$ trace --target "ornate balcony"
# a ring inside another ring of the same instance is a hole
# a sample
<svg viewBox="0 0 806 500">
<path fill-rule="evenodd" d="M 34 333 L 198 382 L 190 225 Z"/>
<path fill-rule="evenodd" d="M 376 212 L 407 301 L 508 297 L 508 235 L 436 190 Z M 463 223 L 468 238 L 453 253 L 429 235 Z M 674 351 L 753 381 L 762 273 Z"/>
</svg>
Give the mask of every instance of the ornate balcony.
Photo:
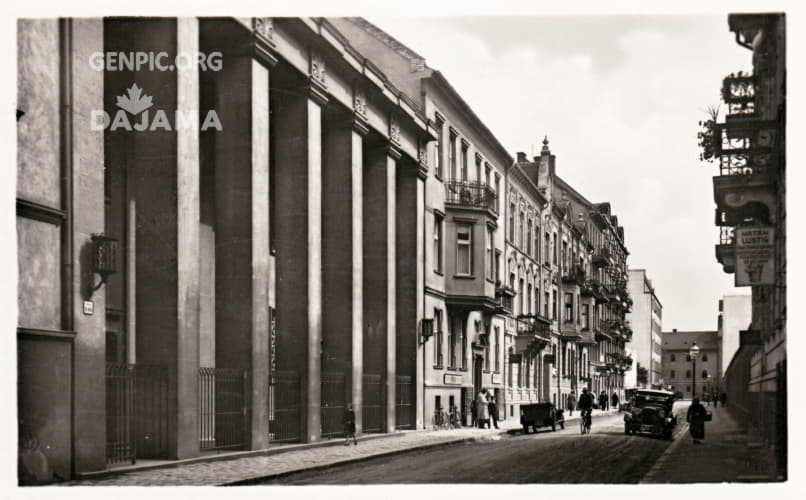
<svg viewBox="0 0 806 500">
<path fill-rule="evenodd" d="M 578 265 L 564 271 L 562 278 L 562 282 L 566 284 L 574 284 L 580 286 L 584 286 L 586 282 L 584 277 L 586 277 L 584 268 Z"/>
<path fill-rule="evenodd" d="M 515 348 L 517 353 L 521 353 L 531 351 L 537 351 L 550 342 L 551 334 L 550 328 L 551 321 L 539 315 L 524 315 L 515 319 L 516 323 L 517 335 L 515 338 Z"/>
<path fill-rule="evenodd" d="M 483 183 L 475 181 L 467 181 L 452 179 L 445 182 L 445 201 L 446 205 L 453 205 L 465 208 L 486 210 L 497 216 L 497 193 L 490 187 Z"/>
<path fill-rule="evenodd" d="M 502 287 L 496 287 L 495 298 L 497 304 L 496 313 L 503 314 L 511 314 L 513 310 L 515 291 L 507 286 Z"/>
<path fill-rule="evenodd" d="M 602 247 L 593 255 L 592 260 L 593 265 L 598 268 L 611 266 L 613 264 L 612 260 L 612 256 L 610 250 L 606 247 Z"/>
<path fill-rule="evenodd" d="M 756 80 L 753 75 L 741 72 L 730 75 L 724 78 L 722 89 L 722 99 L 728 106 L 728 113 L 725 120 L 741 119 L 753 116 L 755 115 L 755 88 Z"/>
</svg>

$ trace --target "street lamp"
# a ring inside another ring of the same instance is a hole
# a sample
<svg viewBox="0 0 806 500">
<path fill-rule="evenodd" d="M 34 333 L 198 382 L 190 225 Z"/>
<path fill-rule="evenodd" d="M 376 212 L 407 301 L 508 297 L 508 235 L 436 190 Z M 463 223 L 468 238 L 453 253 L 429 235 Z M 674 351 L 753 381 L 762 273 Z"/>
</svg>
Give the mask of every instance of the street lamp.
<svg viewBox="0 0 806 500">
<path fill-rule="evenodd" d="M 693 400 L 696 395 L 696 359 L 700 351 L 700 347 L 694 342 L 689 351 L 689 355 L 692 361 L 693 365 L 693 374 L 692 395 Z"/>
</svg>

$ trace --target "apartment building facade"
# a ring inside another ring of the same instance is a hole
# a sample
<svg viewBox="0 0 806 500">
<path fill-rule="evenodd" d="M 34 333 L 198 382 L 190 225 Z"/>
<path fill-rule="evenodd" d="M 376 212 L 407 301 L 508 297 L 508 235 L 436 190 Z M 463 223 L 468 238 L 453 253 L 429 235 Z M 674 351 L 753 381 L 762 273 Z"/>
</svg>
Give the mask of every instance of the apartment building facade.
<svg viewBox="0 0 806 500">
<path fill-rule="evenodd" d="M 635 361 L 636 383 L 638 387 L 657 388 L 664 385 L 662 365 L 662 306 L 652 282 L 648 277 L 645 269 L 628 269 L 628 289 L 633 302 L 632 311 L 628 313 L 627 318 L 630 322 L 633 333 L 631 348 L 635 354 Z"/>
</svg>

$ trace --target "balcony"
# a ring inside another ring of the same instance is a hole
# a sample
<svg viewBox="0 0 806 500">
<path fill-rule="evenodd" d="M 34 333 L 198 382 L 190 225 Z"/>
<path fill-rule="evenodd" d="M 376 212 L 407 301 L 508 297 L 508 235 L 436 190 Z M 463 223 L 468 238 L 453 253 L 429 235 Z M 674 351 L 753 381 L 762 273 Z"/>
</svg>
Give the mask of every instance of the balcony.
<svg viewBox="0 0 806 500">
<path fill-rule="evenodd" d="M 602 247 L 593 255 L 592 260 L 593 265 L 598 268 L 611 266 L 613 264 L 612 260 L 612 256 L 610 250 L 606 247 Z"/>
<path fill-rule="evenodd" d="M 495 296 L 497 305 L 495 313 L 502 314 L 512 314 L 513 311 L 515 291 L 507 286 L 501 287 L 500 286 L 496 288 Z"/>
<path fill-rule="evenodd" d="M 484 183 L 473 181 L 466 181 L 453 179 L 445 182 L 445 201 L 446 205 L 452 205 L 458 207 L 470 209 L 486 210 L 497 217 L 497 196 L 495 191 Z"/>
<path fill-rule="evenodd" d="M 582 267 L 577 265 L 565 271 L 562 277 L 562 282 L 565 284 L 572 284 L 580 286 L 584 286 L 586 282 L 585 277 L 586 279 L 585 271 Z"/>
<path fill-rule="evenodd" d="M 735 227 L 720 227 L 720 238 L 719 243 L 715 247 L 715 251 L 717 260 L 723 267 L 723 271 L 728 274 L 735 272 L 736 260 L 736 254 L 734 242 L 734 237 Z"/>
<path fill-rule="evenodd" d="M 737 74 L 731 74 L 723 79 L 722 94 L 722 99 L 728 106 L 727 120 L 741 119 L 751 117 L 755 115 L 755 92 L 756 80 L 753 75 L 740 72 Z"/>
<path fill-rule="evenodd" d="M 515 319 L 517 332 L 515 339 L 515 348 L 517 353 L 530 352 L 535 352 L 543 348 L 546 344 L 550 342 L 551 334 L 550 329 L 551 321 L 538 315 L 524 315 Z"/>
</svg>

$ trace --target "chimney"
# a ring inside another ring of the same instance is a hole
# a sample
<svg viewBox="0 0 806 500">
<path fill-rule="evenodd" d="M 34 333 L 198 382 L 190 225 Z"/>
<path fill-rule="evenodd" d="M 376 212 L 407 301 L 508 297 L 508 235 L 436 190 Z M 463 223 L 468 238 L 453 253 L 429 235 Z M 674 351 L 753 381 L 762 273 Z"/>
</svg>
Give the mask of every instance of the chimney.
<svg viewBox="0 0 806 500">
<path fill-rule="evenodd" d="M 677 329 L 675 328 L 672 329 L 673 333 L 676 333 L 677 331 Z"/>
<path fill-rule="evenodd" d="M 523 152 L 517 152 L 517 162 L 522 163 L 524 163 L 528 161 L 525 153 Z"/>
</svg>

